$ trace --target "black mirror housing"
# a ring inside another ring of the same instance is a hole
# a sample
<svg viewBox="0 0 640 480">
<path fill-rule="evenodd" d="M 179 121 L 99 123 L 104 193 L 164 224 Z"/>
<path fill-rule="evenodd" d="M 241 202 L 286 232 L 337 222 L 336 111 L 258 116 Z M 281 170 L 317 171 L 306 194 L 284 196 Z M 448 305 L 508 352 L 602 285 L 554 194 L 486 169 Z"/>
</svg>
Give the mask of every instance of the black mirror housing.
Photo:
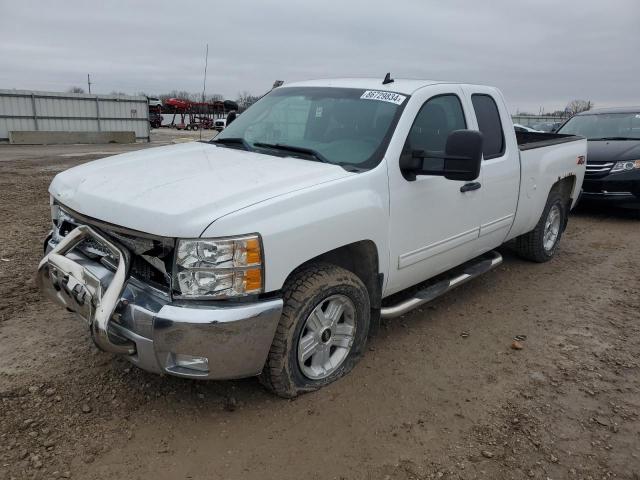
<svg viewBox="0 0 640 480">
<path fill-rule="evenodd" d="M 400 169 L 407 180 L 415 180 L 416 175 L 428 175 L 443 176 L 449 180 L 472 181 L 478 178 L 480 171 L 482 156 L 483 138 L 481 132 L 473 130 L 457 130 L 451 132 L 447 138 L 444 154 L 437 155 L 433 152 L 417 151 L 412 151 L 408 154 L 404 154 L 400 159 Z"/>
<path fill-rule="evenodd" d="M 473 130 L 455 130 L 449 135 L 446 143 L 444 165 L 444 174 L 445 178 L 452 180 L 472 181 L 477 179 L 480 173 L 483 148 L 483 138 L 481 132 Z"/>
</svg>

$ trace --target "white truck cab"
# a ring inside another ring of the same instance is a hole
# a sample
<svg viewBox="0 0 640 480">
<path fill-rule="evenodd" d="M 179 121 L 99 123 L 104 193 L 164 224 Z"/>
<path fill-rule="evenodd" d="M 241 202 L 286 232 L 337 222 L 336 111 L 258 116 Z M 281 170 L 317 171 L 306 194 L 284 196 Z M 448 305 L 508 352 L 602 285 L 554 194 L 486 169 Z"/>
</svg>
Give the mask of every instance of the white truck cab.
<svg viewBox="0 0 640 480">
<path fill-rule="evenodd" d="M 577 201 L 585 171 L 586 140 L 576 136 L 526 132 L 515 134 L 502 94 L 493 87 L 419 80 L 394 80 L 343 79 L 300 82 L 277 88 L 249 108 L 211 142 L 197 142 L 128 153 L 78 166 L 56 176 L 50 187 L 53 223 L 38 276 L 42 290 L 86 321 L 98 347 L 120 354 L 146 370 L 191 378 L 224 379 L 257 375 L 268 388 L 285 398 L 318 388 L 350 372 L 381 319 L 395 317 L 498 265 L 503 259 L 495 249 L 509 241 L 522 256 L 541 263 L 554 256 L 570 210 Z"/>
</svg>

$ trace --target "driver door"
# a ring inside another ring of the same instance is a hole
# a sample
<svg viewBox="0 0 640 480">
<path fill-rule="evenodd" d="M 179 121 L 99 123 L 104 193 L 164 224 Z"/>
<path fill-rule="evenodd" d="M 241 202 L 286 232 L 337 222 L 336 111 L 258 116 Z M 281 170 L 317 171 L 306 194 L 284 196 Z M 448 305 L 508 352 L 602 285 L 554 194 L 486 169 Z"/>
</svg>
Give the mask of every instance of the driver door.
<svg viewBox="0 0 640 480">
<path fill-rule="evenodd" d="M 420 175 L 414 179 L 406 178 L 400 170 L 399 160 L 388 162 L 390 190 L 390 272 L 385 295 L 397 292 L 445 271 L 477 255 L 482 205 L 479 189 L 460 188 L 471 182 L 449 180 L 442 176 Z M 408 104 L 404 117 L 410 118 L 403 123 L 406 138 L 400 155 L 411 155 L 411 150 L 423 150 L 427 152 L 444 152 L 447 136 L 453 131 L 467 128 L 475 123 L 468 113 L 462 89 L 454 85 L 434 85 L 418 91 L 412 97 L 412 110 Z M 474 183 L 482 184 L 482 173 Z"/>
</svg>

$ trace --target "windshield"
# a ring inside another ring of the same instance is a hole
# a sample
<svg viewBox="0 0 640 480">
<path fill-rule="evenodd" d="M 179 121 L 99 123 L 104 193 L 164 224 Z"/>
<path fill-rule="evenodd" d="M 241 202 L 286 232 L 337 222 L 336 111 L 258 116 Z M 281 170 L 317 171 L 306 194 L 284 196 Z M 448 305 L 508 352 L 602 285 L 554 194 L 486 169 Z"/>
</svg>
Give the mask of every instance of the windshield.
<svg viewBox="0 0 640 480">
<path fill-rule="evenodd" d="M 573 134 L 583 136 L 589 140 L 606 139 L 636 139 L 640 140 L 640 112 L 636 113 L 619 113 L 578 115 L 570 119 L 557 133 L 566 134 Z"/>
<path fill-rule="evenodd" d="M 213 140 L 227 146 L 233 146 L 277 155 L 301 157 L 306 159 L 362 168 L 372 168 L 380 162 L 399 116 L 407 101 L 408 96 L 387 92 L 374 92 L 361 89 L 313 87 L 289 87 L 276 89 L 254 104 Z"/>
</svg>

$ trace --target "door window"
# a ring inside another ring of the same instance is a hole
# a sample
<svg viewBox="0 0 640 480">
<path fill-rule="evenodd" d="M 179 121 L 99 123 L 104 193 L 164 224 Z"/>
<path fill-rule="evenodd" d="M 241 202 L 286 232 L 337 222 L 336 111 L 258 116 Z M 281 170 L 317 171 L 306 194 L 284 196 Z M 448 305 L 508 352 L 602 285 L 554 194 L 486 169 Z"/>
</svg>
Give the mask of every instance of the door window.
<svg viewBox="0 0 640 480">
<path fill-rule="evenodd" d="M 412 126 L 405 145 L 404 151 L 410 154 L 411 151 L 420 150 L 427 152 L 444 153 L 447 137 L 453 131 L 467 128 L 462 105 L 457 95 L 451 94 L 446 94 L 431 98 L 422 106 Z"/>
<path fill-rule="evenodd" d="M 473 94 L 471 98 L 474 109 L 477 119 L 480 132 L 483 134 L 483 155 L 485 160 L 503 156 L 505 149 L 505 141 L 498 108 L 493 98 L 486 94 Z"/>
</svg>

